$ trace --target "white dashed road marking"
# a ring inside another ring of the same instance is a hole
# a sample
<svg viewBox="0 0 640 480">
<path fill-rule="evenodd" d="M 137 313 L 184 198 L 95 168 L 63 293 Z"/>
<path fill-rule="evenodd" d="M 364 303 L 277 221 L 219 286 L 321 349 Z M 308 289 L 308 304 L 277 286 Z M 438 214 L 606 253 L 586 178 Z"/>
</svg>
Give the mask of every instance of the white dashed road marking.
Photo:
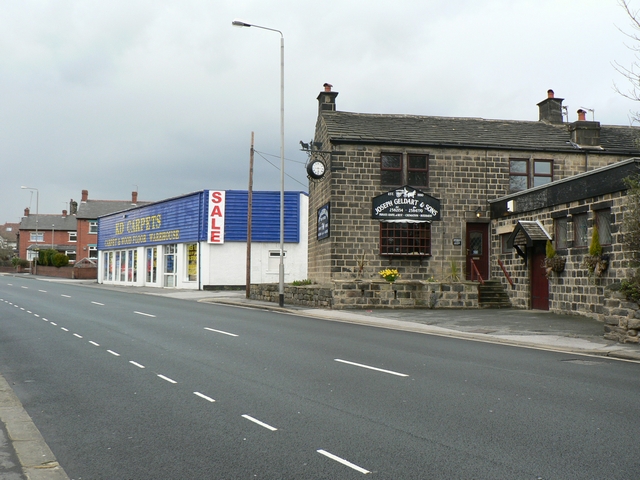
<svg viewBox="0 0 640 480">
<path fill-rule="evenodd" d="M 342 458 L 321 449 L 320 448 L 317 452 L 331 459 L 336 461 L 357 471 L 361 473 L 366 474 L 370 473 L 369 471 L 350 462 Z"/>
<path fill-rule="evenodd" d="M 223 331 L 214 329 L 208 327 L 204 327 L 204 329 L 210 331 L 223 334 L 226 335 L 236 337 L 239 335 Z"/>
<path fill-rule="evenodd" d="M 339 359 L 333 359 L 337 362 L 343 363 L 363 368 L 390 374 L 403 377 L 408 377 L 409 375 L 401 373 L 370 366 L 352 362 Z"/>
<path fill-rule="evenodd" d="M 277 428 L 273 427 L 250 416 L 245 414 L 246 415 L 242 415 L 242 417 L 259 425 L 271 431 L 277 431 Z"/>
</svg>

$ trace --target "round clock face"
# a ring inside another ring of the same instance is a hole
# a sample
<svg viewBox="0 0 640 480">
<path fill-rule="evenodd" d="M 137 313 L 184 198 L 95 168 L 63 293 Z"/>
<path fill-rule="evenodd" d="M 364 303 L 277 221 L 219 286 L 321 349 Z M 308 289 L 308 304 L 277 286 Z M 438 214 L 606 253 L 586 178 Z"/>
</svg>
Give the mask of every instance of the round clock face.
<svg viewBox="0 0 640 480">
<path fill-rule="evenodd" d="M 308 167 L 308 172 L 311 177 L 317 179 L 321 178 L 325 173 L 325 166 L 323 162 L 318 160 L 314 160 L 316 161 L 311 162 Z"/>
</svg>

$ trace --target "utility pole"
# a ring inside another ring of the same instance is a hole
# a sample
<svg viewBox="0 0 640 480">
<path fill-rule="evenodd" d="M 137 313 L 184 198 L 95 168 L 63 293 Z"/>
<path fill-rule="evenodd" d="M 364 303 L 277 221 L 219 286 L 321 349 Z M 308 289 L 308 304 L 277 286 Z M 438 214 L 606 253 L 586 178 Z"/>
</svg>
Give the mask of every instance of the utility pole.
<svg viewBox="0 0 640 480">
<path fill-rule="evenodd" d="M 250 159 L 249 180 L 247 206 L 247 242 L 246 265 L 246 299 L 250 298 L 251 270 L 251 248 L 252 226 L 252 197 L 253 175 L 254 153 L 254 131 L 251 134 Z"/>
</svg>

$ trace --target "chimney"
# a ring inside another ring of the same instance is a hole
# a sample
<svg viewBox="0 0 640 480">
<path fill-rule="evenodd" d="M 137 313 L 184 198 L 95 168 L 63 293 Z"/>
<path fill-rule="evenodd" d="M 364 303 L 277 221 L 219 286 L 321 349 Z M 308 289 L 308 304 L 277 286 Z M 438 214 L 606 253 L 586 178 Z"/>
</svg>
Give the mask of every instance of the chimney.
<svg viewBox="0 0 640 480">
<path fill-rule="evenodd" d="M 562 105 L 563 99 L 555 97 L 554 91 L 550 89 L 547 92 L 547 98 L 541 102 L 537 104 L 539 108 L 539 121 L 543 121 L 554 124 L 563 124 Z"/>
<path fill-rule="evenodd" d="M 588 147 L 600 147 L 600 122 L 586 120 L 586 111 L 582 109 L 577 110 L 578 120 L 569 125 L 569 129 L 571 136 L 571 141 L 579 146 Z"/>
<path fill-rule="evenodd" d="M 81 204 L 82 203 L 86 203 L 88 199 L 88 190 L 82 190 Z"/>
<path fill-rule="evenodd" d="M 135 205 L 137 204 L 138 191 L 133 191 L 132 194 L 132 204 Z"/>
<path fill-rule="evenodd" d="M 339 92 L 332 92 L 332 85 L 326 82 L 323 86 L 325 90 L 319 94 L 317 98 L 319 103 L 319 115 L 325 111 L 336 111 L 336 105 L 335 100 Z"/>
<path fill-rule="evenodd" d="M 24 216 L 27 217 L 28 217 L 30 213 L 30 209 L 28 207 L 24 209 Z"/>
<path fill-rule="evenodd" d="M 77 214 L 77 202 L 76 202 L 72 199 L 70 199 L 69 206 L 70 210 L 70 214 L 73 215 Z"/>
<path fill-rule="evenodd" d="M 68 213 L 66 209 L 63 209 L 62 212 L 62 217 L 65 218 L 66 218 L 67 214 Z"/>
</svg>

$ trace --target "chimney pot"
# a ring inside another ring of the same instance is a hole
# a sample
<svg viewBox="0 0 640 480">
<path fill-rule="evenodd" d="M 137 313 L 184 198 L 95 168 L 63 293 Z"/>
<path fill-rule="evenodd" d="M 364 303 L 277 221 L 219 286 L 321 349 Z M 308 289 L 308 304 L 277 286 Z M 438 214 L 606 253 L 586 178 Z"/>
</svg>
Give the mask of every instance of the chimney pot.
<svg viewBox="0 0 640 480">
<path fill-rule="evenodd" d="M 132 204 L 137 204 L 137 202 L 138 192 L 134 191 L 132 193 Z"/>
<path fill-rule="evenodd" d="M 88 199 L 88 190 L 82 190 L 82 193 L 81 202 L 86 203 L 86 202 Z"/>
<path fill-rule="evenodd" d="M 328 83 L 326 83 L 322 86 L 324 86 L 324 91 L 327 92 L 331 92 L 332 86 L 334 86 Z"/>
<path fill-rule="evenodd" d="M 30 209 L 28 207 L 24 209 L 24 216 L 27 217 L 28 217 L 30 213 Z"/>
<path fill-rule="evenodd" d="M 578 121 L 586 121 L 586 111 L 582 109 L 580 109 L 577 111 L 578 115 Z"/>
<path fill-rule="evenodd" d="M 547 92 L 548 96 L 548 98 L 554 98 L 554 91 L 551 89 L 550 88 Z"/>
<path fill-rule="evenodd" d="M 62 211 L 62 216 L 65 217 L 66 217 L 68 212 L 66 211 L 68 210 L 64 209 Z"/>
</svg>

